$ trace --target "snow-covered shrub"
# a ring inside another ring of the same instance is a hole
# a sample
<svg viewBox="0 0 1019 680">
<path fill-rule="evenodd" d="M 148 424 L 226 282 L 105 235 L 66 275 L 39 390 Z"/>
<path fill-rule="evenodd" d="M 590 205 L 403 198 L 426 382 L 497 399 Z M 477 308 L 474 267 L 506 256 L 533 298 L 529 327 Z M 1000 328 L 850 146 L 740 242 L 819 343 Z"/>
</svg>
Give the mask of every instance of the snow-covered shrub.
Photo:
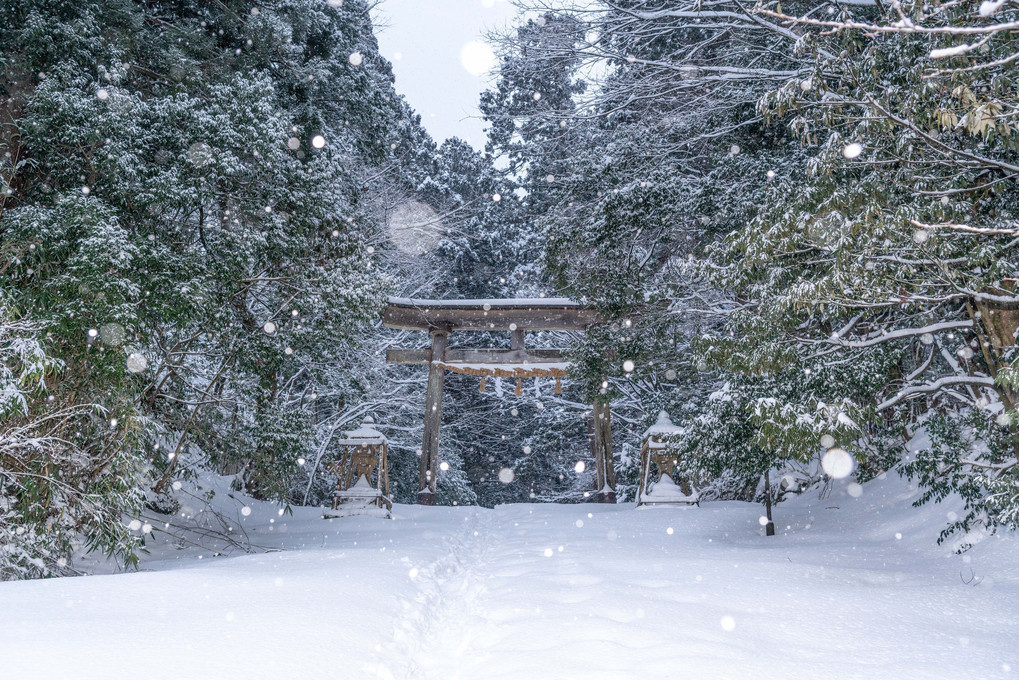
<svg viewBox="0 0 1019 680">
<path fill-rule="evenodd" d="M 141 502 L 136 490 L 140 472 L 130 451 L 131 427 L 118 431 L 110 427 L 103 409 L 92 405 L 60 406 L 45 398 L 48 382 L 59 381 L 62 362 L 48 355 L 41 341 L 42 325 L 18 319 L 5 291 L 0 290 L 0 392 L 4 399 L 0 419 L 0 580 L 34 578 L 69 572 L 72 553 L 78 548 L 103 550 L 132 562 L 135 542 L 121 520 L 122 513 L 136 510 Z M 108 433 L 99 446 L 81 447 L 82 432 L 93 432 L 98 428 Z"/>
<path fill-rule="evenodd" d="M 925 420 L 923 426 L 929 436 L 929 445 L 917 449 L 903 467 L 904 472 L 919 481 L 923 492 L 915 505 L 941 501 L 953 494 L 960 496 L 965 504 L 965 513 L 951 520 L 939 537 L 939 543 L 957 533 L 964 535 L 958 547 L 964 550 L 972 543 L 966 538 L 973 532 L 994 532 L 999 525 L 1014 529 L 1019 527 L 1019 468 L 1016 464 L 1015 435 L 1010 429 L 1009 417 L 979 409 L 964 409 L 933 415 Z"/>
</svg>

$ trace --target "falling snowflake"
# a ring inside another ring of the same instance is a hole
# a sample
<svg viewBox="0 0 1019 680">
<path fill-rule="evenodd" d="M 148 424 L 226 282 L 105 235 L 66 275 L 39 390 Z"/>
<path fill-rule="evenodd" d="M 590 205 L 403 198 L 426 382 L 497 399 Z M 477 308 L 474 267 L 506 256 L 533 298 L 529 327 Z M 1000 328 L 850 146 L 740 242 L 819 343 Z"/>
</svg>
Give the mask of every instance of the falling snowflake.
<svg viewBox="0 0 1019 680">
<path fill-rule="evenodd" d="M 128 355 L 126 365 L 129 372 L 136 373 L 142 373 L 147 367 L 147 360 L 145 356 L 139 353 L 135 352 Z"/>
<path fill-rule="evenodd" d="M 198 167 L 204 167 L 212 163 L 213 157 L 211 148 L 206 143 L 198 142 L 191 145 L 187 152 L 188 160 L 194 165 Z"/>
<path fill-rule="evenodd" d="M 846 477 L 852 473 L 855 463 L 854 459 L 848 452 L 838 447 L 834 447 L 827 450 L 822 457 L 821 465 L 826 474 L 835 479 L 841 479 Z"/>
<path fill-rule="evenodd" d="M 422 255 L 433 250 L 439 243 L 445 228 L 438 214 L 428 205 L 419 201 L 411 200 L 399 204 L 391 211 L 387 220 L 387 227 L 391 241 L 400 251 L 412 255 Z"/>
<path fill-rule="evenodd" d="M 460 54 L 460 58 L 461 64 L 466 71 L 474 76 L 483 76 L 494 68 L 497 64 L 497 60 L 495 55 L 491 48 L 485 42 L 478 40 L 474 40 L 465 44 L 462 48 Z"/>
</svg>

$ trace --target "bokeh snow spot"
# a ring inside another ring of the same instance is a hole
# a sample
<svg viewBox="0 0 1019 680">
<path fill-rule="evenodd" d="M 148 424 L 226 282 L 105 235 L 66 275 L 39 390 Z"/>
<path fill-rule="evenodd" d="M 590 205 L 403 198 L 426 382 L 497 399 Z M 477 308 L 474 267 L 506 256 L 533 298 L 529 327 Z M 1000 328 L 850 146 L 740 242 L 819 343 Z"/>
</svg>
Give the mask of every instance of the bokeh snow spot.
<svg viewBox="0 0 1019 680">
<path fill-rule="evenodd" d="M 387 227 L 391 241 L 400 251 L 412 255 L 421 255 L 431 251 L 438 245 L 443 233 L 442 221 L 432 208 L 420 201 L 407 201 L 395 207 L 390 214 L 387 221 Z"/>
<path fill-rule="evenodd" d="M 460 54 L 460 62 L 464 69 L 473 76 L 483 76 L 493 69 L 497 64 L 497 59 L 492 49 L 485 42 L 478 40 L 474 40 L 465 44 L 462 48 Z"/>
<path fill-rule="evenodd" d="M 854 468 L 855 462 L 852 456 L 842 448 L 834 447 L 825 452 L 821 462 L 824 472 L 833 478 L 838 479 L 844 478 L 851 474 Z"/>
<path fill-rule="evenodd" d="M 119 324 L 110 322 L 104 325 L 100 328 L 99 333 L 102 341 L 107 345 L 114 347 L 120 346 L 124 342 L 126 335 L 124 328 Z"/>
<path fill-rule="evenodd" d="M 854 159 L 860 156 L 863 150 L 863 146 L 859 143 L 854 142 L 845 146 L 842 151 L 843 155 L 846 159 Z"/>
<path fill-rule="evenodd" d="M 133 353 L 129 354 L 126 361 L 126 368 L 132 373 L 142 373 L 147 367 L 147 360 L 145 356 L 134 351 Z"/>
</svg>

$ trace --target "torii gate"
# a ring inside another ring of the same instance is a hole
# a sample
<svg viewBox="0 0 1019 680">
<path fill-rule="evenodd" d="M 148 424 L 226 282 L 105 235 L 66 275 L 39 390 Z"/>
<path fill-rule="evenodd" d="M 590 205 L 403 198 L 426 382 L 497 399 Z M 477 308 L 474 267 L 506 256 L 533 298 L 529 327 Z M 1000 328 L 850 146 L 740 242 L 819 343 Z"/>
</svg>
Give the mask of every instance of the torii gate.
<svg viewBox="0 0 1019 680">
<path fill-rule="evenodd" d="M 385 327 L 394 329 L 428 331 L 431 337 L 431 349 L 387 349 L 387 364 L 429 364 L 419 484 L 418 504 L 433 505 L 437 483 L 439 434 L 445 371 L 483 376 L 522 378 L 565 376 L 568 368 L 560 349 L 526 349 L 526 331 L 546 330 L 583 331 L 599 320 L 596 310 L 563 298 L 475 300 L 436 300 L 391 298 L 381 318 Z M 592 446 L 596 464 L 597 478 L 596 501 L 614 503 L 616 499 L 612 451 L 610 410 L 608 399 L 597 399 L 593 405 L 593 429 Z M 505 331 L 510 332 L 510 349 L 447 349 L 449 334 L 458 331 L 488 332 Z"/>
</svg>

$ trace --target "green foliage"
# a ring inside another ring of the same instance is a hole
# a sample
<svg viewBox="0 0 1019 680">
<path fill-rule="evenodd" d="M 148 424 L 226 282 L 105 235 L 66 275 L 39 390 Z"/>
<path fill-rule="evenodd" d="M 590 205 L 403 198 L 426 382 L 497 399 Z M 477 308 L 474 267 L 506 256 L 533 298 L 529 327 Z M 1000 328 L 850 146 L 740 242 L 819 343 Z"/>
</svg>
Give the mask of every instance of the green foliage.
<svg viewBox="0 0 1019 680">
<path fill-rule="evenodd" d="M 821 438 L 828 434 L 838 445 L 854 441 L 863 433 L 861 425 L 857 422 L 865 415 L 856 404 L 846 398 L 830 405 L 813 399 L 789 401 L 780 401 L 774 397 L 761 397 L 751 405 L 750 421 L 757 430 L 754 443 L 764 449 L 778 452 L 782 457 L 807 462 L 813 458 L 821 446 Z"/>
<path fill-rule="evenodd" d="M 952 521 L 939 537 L 939 544 L 958 531 L 963 534 L 956 543 L 960 551 L 968 549 L 985 532 L 992 532 L 1000 525 L 1015 527 L 1017 519 L 1016 503 L 1019 499 L 1019 476 L 1014 462 L 1019 441 L 1009 425 L 1009 419 L 976 410 L 934 415 L 923 424 L 929 438 L 929 444 L 917 449 L 902 469 L 921 484 L 924 492 L 916 502 L 916 506 L 943 500 L 951 495 L 958 495 L 964 501 L 965 513 Z"/>
<path fill-rule="evenodd" d="M 390 157 L 388 140 L 404 113 L 392 87 L 390 67 L 379 57 L 365 5 L 351 0 L 340 9 L 314 0 L 195 2 L 186 0 L 59 3 L 0 1 L 0 78 L 13 124 L 0 129 L 2 196 L 0 208 L 0 266 L 5 319 L 21 324 L 19 345 L 5 348 L 0 379 L 4 414 L 0 437 L 42 438 L 47 444 L 25 460 L 0 459 L 10 522 L 32 527 L 33 542 L 56 516 L 76 519 L 58 542 L 66 559 L 72 547 L 98 548 L 130 560 L 136 543 L 121 519 L 136 513 L 146 486 L 163 493 L 194 464 L 241 471 L 246 487 L 263 499 L 286 500 L 300 459 L 316 451 L 316 390 L 339 403 L 363 395 L 364 388 L 339 371 L 360 326 L 374 320 L 392 280 L 376 269 L 365 238 L 375 227 L 364 179 Z M 365 57 L 358 67 L 347 58 L 356 50 Z M 327 141 L 322 149 L 311 143 L 318 135 Z"/>
</svg>

